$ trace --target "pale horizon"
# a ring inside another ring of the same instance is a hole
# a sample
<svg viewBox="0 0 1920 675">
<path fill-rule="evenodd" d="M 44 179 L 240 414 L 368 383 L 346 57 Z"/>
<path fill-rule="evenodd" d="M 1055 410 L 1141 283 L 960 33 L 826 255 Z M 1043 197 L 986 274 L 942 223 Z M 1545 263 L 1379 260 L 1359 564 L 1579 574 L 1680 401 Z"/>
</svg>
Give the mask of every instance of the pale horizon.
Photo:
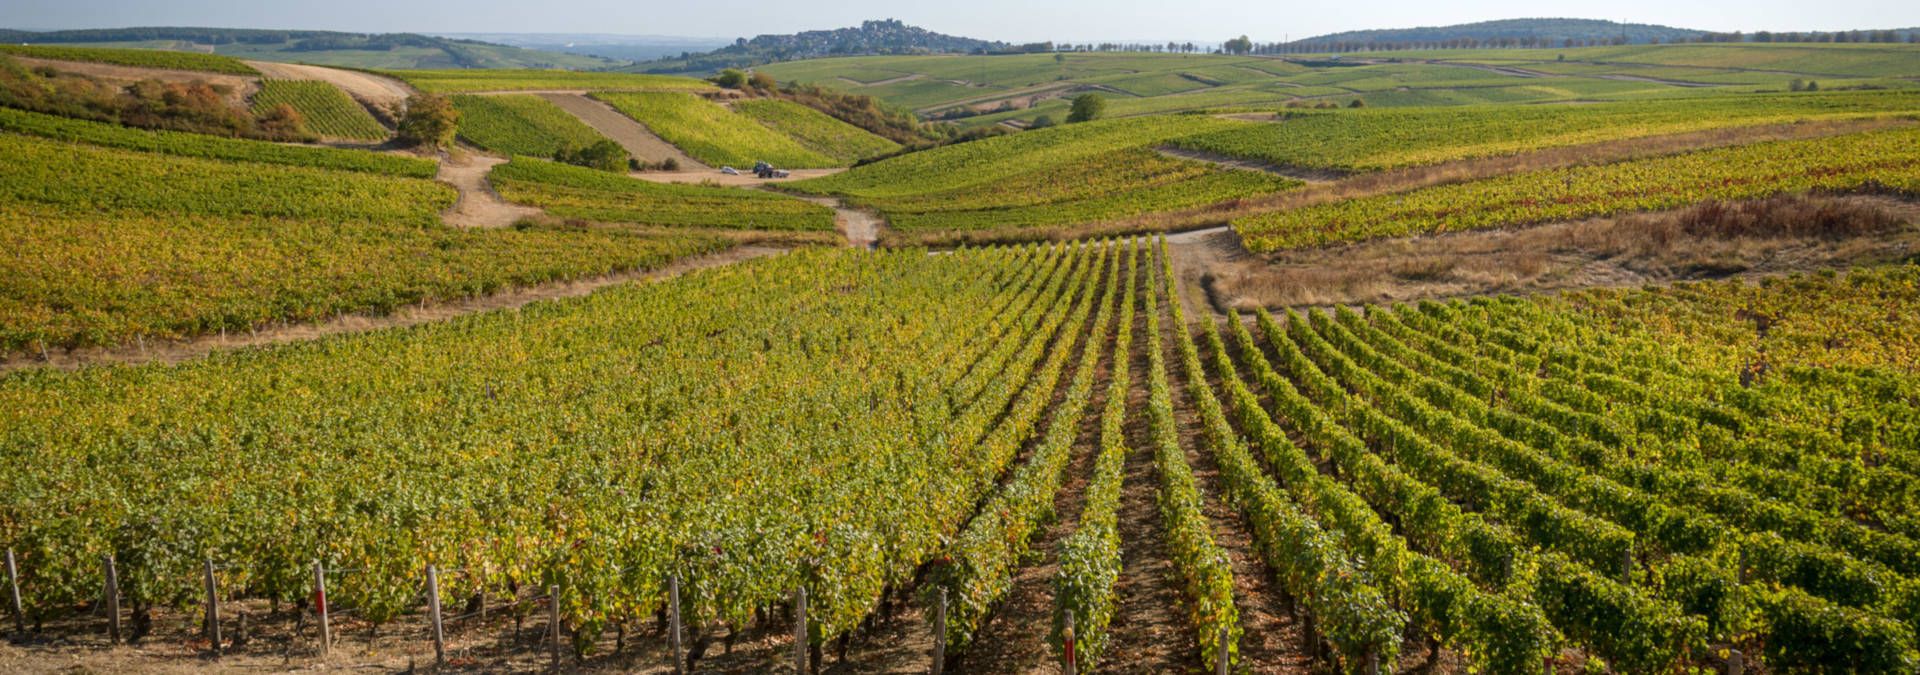
<svg viewBox="0 0 1920 675">
<path fill-rule="evenodd" d="M 15 0 L 0 8 L 0 27 L 28 30 L 181 26 L 392 33 L 592 34 L 673 38 L 727 39 L 847 27 L 868 20 L 892 18 L 936 32 L 986 40 L 1100 42 L 1220 41 L 1244 34 L 1261 43 L 1355 30 L 1410 28 L 1518 18 L 1586 18 L 1722 32 L 1896 29 L 1920 26 L 1920 3 L 1840 0 L 1815 6 L 1775 0 L 1756 2 L 1657 3 L 1644 0 L 1557 3 L 1553 6 L 1498 0 L 1440 6 L 1412 0 L 1383 0 L 1363 6 L 1254 6 L 1217 0 L 1178 3 L 1063 1 L 1037 5 L 1009 0 L 981 0 L 965 4 L 905 6 L 866 0 L 827 3 L 767 0 L 731 3 L 725 14 L 681 3 L 622 3 L 605 0 L 556 0 L 536 5 L 498 0 L 445 3 L 344 0 L 322 4 L 260 3 L 239 5 L 211 0 L 182 0 L 160 3 L 123 0 Z"/>
</svg>

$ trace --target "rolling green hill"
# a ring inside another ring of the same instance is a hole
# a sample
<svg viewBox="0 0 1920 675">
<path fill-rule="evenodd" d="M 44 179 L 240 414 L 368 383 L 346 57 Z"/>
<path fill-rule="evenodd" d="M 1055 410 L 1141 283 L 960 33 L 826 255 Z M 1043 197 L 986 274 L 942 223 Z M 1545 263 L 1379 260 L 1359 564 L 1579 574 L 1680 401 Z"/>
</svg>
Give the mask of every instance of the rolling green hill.
<svg viewBox="0 0 1920 675">
<path fill-rule="evenodd" d="M 1824 90 L 1920 88 L 1920 44 L 1719 43 L 1715 44 L 1633 45 L 1560 49 L 1458 49 L 1337 55 L 1241 56 L 1212 54 L 1081 52 L 1050 54 L 873 56 L 814 59 L 758 67 L 781 81 L 810 83 L 912 109 L 925 118 L 951 120 L 967 127 L 1006 123 L 1021 127 L 1044 114 L 1061 120 L 1071 97 L 1092 92 L 1109 98 L 1109 115 L 1124 116 L 1199 110 L 1271 110 L 1291 106 L 1345 106 L 1357 100 L 1374 107 L 1577 102 L 1674 98 L 1787 91 L 1794 80 L 1816 80 Z"/>
<path fill-rule="evenodd" d="M 371 35 L 325 31 L 291 31 L 213 28 L 144 27 L 37 32 L 0 29 L 0 42 L 17 45 L 22 44 L 196 52 L 256 60 L 292 62 L 362 68 L 494 68 L 593 69 L 613 67 L 625 63 L 599 57 L 534 50 L 482 42 L 403 33 Z"/>
</svg>

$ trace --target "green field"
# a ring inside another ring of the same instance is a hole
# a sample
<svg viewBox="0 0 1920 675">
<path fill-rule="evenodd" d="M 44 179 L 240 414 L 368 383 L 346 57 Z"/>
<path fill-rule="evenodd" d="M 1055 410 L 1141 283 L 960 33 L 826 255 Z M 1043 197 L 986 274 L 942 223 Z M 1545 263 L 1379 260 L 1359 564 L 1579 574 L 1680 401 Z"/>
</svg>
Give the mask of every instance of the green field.
<svg viewBox="0 0 1920 675">
<path fill-rule="evenodd" d="M 792 138 L 807 148 L 846 164 L 899 150 L 899 144 L 806 106 L 788 101 L 769 99 L 737 101 L 732 107 L 733 111 Z"/>
<path fill-rule="evenodd" d="M 735 112 L 720 104 L 692 94 L 667 92 L 646 93 L 597 93 L 593 96 L 643 124 L 651 131 L 696 159 L 712 166 L 728 165 L 745 168 L 763 160 L 783 168 L 813 168 L 843 166 L 848 163 L 806 147 L 796 139 L 766 126 L 746 115 Z"/>
<path fill-rule="evenodd" d="M 1528 225 L 1632 212 L 1672 209 L 1710 199 L 1739 200 L 1813 190 L 1826 192 L 1885 191 L 1920 195 L 1920 130 L 1910 128 L 1817 139 L 1769 142 L 1609 164 L 1534 171 L 1247 217 L 1234 223 L 1250 250 L 1261 251 L 1390 237 Z"/>
<path fill-rule="evenodd" d="M 564 148 L 581 148 L 607 139 L 598 132 L 554 104 L 534 95 L 455 95 L 452 101 L 461 114 L 459 138 L 483 149 L 507 155 L 525 155 L 550 158 Z"/>
<path fill-rule="evenodd" d="M 627 223 L 653 226 L 752 230 L 833 232 L 834 216 L 829 208 L 778 194 L 734 188 L 654 183 L 595 170 L 520 157 L 492 170 L 489 182 L 509 201 L 536 206 L 558 216 L 610 223 Z"/>
<path fill-rule="evenodd" d="M 36 46 L 0 44 L 0 54 L 58 60 L 93 62 L 116 65 L 210 72 L 243 75 L 258 75 L 257 71 L 234 58 L 193 52 L 108 48 L 94 48 L 75 46 Z"/>
<path fill-rule="evenodd" d="M 1290 101 L 1347 103 L 1358 98 L 1373 107 L 1427 106 L 1684 98 L 1785 90 L 1792 79 L 1818 79 L 1824 87 L 1920 88 L 1909 76 L 1920 71 L 1920 49 L 1909 45 L 1826 45 L 1725 44 L 1610 47 L 1544 50 L 1451 50 L 1347 54 L 1345 63 L 1330 64 L 1325 57 L 1299 56 L 1307 65 L 1277 58 L 1151 53 L 1070 53 L 1058 62 L 1049 54 L 974 56 L 883 56 L 818 59 L 768 65 L 760 69 L 784 81 L 809 82 L 933 114 L 969 108 L 986 114 L 959 119 L 966 127 L 1061 114 L 1065 104 L 1046 99 L 1030 107 L 1021 98 L 1046 88 L 1068 95 L 1099 90 L 1114 100 L 1113 115 L 1132 115 L 1251 105 L 1271 110 Z M 1014 110 L 998 109 L 1011 100 Z"/>
<path fill-rule="evenodd" d="M 448 94 L 493 91 L 581 90 L 604 91 L 708 91 L 716 88 L 703 80 L 675 76 L 548 70 L 498 69 L 494 70 L 386 70 L 382 73 L 402 80 L 423 91 Z"/>
<path fill-rule="evenodd" d="M 1920 91 L 1753 95 L 1565 106 L 1494 106 L 1287 112 L 1283 121 L 1178 139 L 1174 146 L 1279 165 L 1354 171 L 1386 169 L 1525 152 L 1554 147 L 1721 128 L 1832 119 L 1909 116 L 1920 113 Z"/>
<path fill-rule="evenodd" d="M 388 130 L 371 116 L 368 111 L 332 84 L 318 81 L 268 79 L 261 82 L 261 87 L 252 100 L 252 106 L 256 116 L 280 104 L 288 104 L 301 114 L 308 130 L 323 137 L 370 141 L 385 140 L 389 135 Z"/>
<path fill-rule="evenodd" d="M 1290 189 L 1300 182 L 1267 173 L 1216 168 L 1212 165 L 1162 156 L 1149 148 L 1176 138 L 1253 124 L 1199 116 L 1177 116 L 1122 119 L 1064 126 L 933 149 L 892 158 L 833 175 L 784 185 L 785 190 L 836 195 L 884 214 L 893 227 L 909 235 L 931 237 L 973 231 L 1017 233 L 1046 228 L 1093 223 L 1218 203 Z"/>
</svg>

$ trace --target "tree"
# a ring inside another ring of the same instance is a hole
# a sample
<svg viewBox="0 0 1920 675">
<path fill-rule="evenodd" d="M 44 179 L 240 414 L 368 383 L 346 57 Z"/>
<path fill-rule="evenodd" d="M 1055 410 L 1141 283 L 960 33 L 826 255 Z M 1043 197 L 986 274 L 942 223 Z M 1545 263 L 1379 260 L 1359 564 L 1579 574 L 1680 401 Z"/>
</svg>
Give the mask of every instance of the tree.
<svg viewBox="0 0 1920 675">
<path fill-rule="evenodd" d="M 721 71 L 712 81 L 723 88 L 734 89 L 740 89 L 748 82 L 748 76 L 743 70 L 728 68 Z"/>
<path fill-rule="evenodd" d="M 1064 64 L 1066 60 L 1065 54 L 1060 53 L 1054 53 L 1054 60 L 1056 64 Z"/>
<path fill-rule="evenodd" d="M 423 93 L 408 98 L 406 113 L 398 123 L 398 135 L 402 141 L 426 148 L 439 149 L 451 147 L 457 134 L 460 114 L 448 98 L 442 95 Z"/>
<path fill-rule="evenodd" d="M 1041 115 L 1033 120 L 1029 125 L 1027 129 L 1040 129 L 1058 125 L 1056 121 L 1051 115 Z"/>
<path fill-rule="evenodd" d="M 304 118 L 297 110 L 287 103 L 280 103 L 257 117 L 258 130 L 269 138 L 285 140 L 297 140 L 308 136 Z"/>
<path fill-rule="evenodd" d="M 1068 123 L 1086 122 L 1098 119 L 1104 114 L 1106 107 L 1106 100 L 1097 94 L 1087 93 L 1075 97 L 1072 101 L 1070 113 L 1067 119 Z"/>
<path fill-rule="evenodd" d="M 1245 34 L 1240 37 L 1226 41 L 1223 45 L 1223 50 L 1230 54 L 1243 55 L 1250 53 L 1252 50 L 1252 42 Z"/>
<path fill-rule="evenodd" d="M 753 89 L 764 91 L 770 91 L 777 88 L 778 84 L 775 78 L 766 73 L 756 71 L 750 77 L 748 83 Z"/>
<path fill-rule="evenodd" d="M 630 165 L 630 156 L 622 146 L 610 140 L 601 140 L 582 148 L 563 148 L 556 154 L 555 159 L 561 162 L 611 172 L 621 172 Z"/>
<path fill-rule="evenodd" d="M 1348 108 L 1362 108 L 1366 106 L 1365 101 L 1359 98 L 1356 98 L 1347 105 Z"/>
</svg>

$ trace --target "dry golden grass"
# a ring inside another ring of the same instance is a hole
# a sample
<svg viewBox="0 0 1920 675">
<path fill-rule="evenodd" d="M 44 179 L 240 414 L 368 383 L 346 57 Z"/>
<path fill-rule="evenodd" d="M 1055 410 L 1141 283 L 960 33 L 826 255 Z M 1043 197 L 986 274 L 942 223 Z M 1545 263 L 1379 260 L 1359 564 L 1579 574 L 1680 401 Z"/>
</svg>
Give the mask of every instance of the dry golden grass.
<svg viewBox="0 0 1920 675">
<path fill-rule="evenodd" d="M 1619 286 L 1676 280 L 1834 268 L 1911 258 L 1920 253 L 1920 203 L 1891 197 L 1794 195 L 1747 202 L 1710 202 L 1672 211 L 1514 229 L 1385 240 L 1352 245 L 1288 251 L 1265 256 L 1248 255 L 1230 232 L 1219 233 L 1196 245 L 1178 261 L 1193 271 L 1185 276 L 1191 281 L 1204 279 L 1215 296 L 1207 303 L 1237 308 L 1350 305 L 1496 293 L 1531 293 L 1597 286 Z"/>
</svg>

